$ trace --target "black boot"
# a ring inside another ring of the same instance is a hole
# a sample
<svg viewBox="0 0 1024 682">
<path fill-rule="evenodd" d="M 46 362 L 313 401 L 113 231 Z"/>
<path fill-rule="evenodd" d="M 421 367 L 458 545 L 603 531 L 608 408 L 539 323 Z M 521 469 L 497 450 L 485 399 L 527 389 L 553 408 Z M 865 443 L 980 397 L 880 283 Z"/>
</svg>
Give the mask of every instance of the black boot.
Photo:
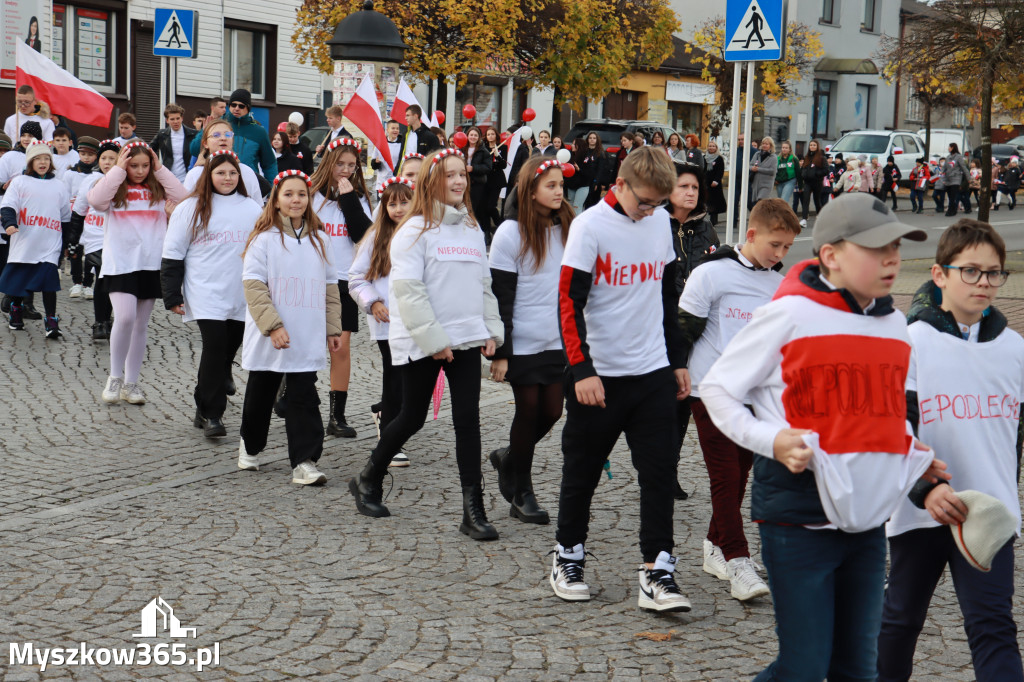
<svg viewBox="0 0 1024 682">
<path fill-rule="evenodd" d="M 493 540 L 499 537 L 497 530 L 488 522 L 484 508 L 482 482 L 471 486 L 462 486 L 463 506 L 463 518 L 459 528 L 460 532 L 475 540 Z"/>
<path fill-rule="evenodd" d="M 384 477 L 383 473 L 377 474 L 372 462 L 367 463 L 362 472 L 349 481 L 349 489 L 355 500 L 358 512 L 367 516 L 378 518 L 391 516 L 389 510 L 383 503 L 382 481 Z"/>
<path fill-rule="evenodd" d="M 510 516 L 526 523 L 542 525 L 548 524 L 550 520 L 548 512 L 539 506 L 532 489 L 532 482 L 529 470 L 520 471 L 515 474 L 516 482 L 516 491 L 510 506 Z"/>
<path fill-rule="evenodd" d="M 34 306 L 34 292 L 32 292 L 24 299 L 23 312 L 24 319 L 33 320 L 39 320 L 43 319 L 43 314 L 38 311 Z"/>
<path fill-rule="evenodd" d="M 498 476 L 498 483 L 499 491 L 507 502 L 512 502 L 515 494 L 515 485 L 514 476 L 509 464 L 509 447 L 495 449 L 490 454 L 489 459 Z"/>
<path fill-rule="evenodd" d="M 203 418 L 204 437 L 212 439 L 213 438 L 220 438 L 226 436 L 226 429 L 221 419 L 217 417 L 213 417 L 209 418 Z"/>
<path fill-rule="evenodd" d="M 197 405 L 193 421 L 193 426 L 196 428 L 204 428 L 204 419 L 200 411 L 200 409 Z"/>
<path fill-rule="evenodd" d="M 327 434 L 340 437 L 349 438 L 355 438 L 357 434 L 355 430 L 347 424 L 345 417 L 345 408 L 347 400 L 347 391 L 330 391 L 330 419 L 326 430 Z"/>
</svg>

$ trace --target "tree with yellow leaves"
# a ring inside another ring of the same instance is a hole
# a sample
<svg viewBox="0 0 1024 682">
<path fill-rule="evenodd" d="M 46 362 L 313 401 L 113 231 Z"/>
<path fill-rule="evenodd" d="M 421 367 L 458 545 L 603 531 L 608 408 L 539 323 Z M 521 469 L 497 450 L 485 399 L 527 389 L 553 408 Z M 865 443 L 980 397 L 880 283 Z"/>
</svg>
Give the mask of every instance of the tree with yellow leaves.
<svg viewBox="0 0 1024 682">
<path fill-rule="evenodd" d="M 619 81 L 635 67 L 657 67 L 673 52 L 671 34 L 679 30 L 678 19 L 666 0 L 575 0 L 571 2 L 536 0 L 379 0 L 375 8 L 394 21 L 408 47 L 401 69 L 417 79 L 466 78 L 468 72 L 483 71 L 495 63 L 522 64 L 529 86 L 551 87 L 555 90 L 556 107 L 567 101 L 580 109 L 587 99 L 601 97 L 618 87 Z M 331 73 L 332 65 L 327 44 L 338 22 L 361 6 L 361 0 L 306 0 L 297 11 L 297 27 L 291 39 L 301 63 L 312 63 L 323 73 Z"/>
<path fill-rule="evenodd" d="M 796 85 L 812 73 L 814 65 L 824 54 L 820 33 L 799 22 L 788 22 L 786 32 L 786 48 L 781 60 L 758 62 L 755 72 L 765 102 L 791 102 L 797 99 Z M 693 56 L 694 62 L 702 67 L 702 80 L 715 86 L 718 96 L 718 105 L 707 124 L 711 136 L 717 136 L 723 128 L 729 125 L 732 105 L 732 91 L 735 64 L 726 62 L 724 58 L 725 44 L 725 18 L 718 17 L 707 20 L 697 27 L 691 44 L 687 45 L 686 51 Z M 754 112 L 763 111 L 763 103 L 754 102 Z M 699 48 L 702 52 L 694 51 L 693 47 Z"/>
</svg>

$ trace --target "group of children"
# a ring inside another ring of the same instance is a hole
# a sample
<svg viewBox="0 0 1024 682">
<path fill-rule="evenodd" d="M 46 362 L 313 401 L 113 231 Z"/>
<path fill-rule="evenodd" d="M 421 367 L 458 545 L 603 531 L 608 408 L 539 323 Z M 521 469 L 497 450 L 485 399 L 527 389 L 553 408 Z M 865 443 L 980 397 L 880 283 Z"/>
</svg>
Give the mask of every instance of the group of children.
<svg viewBox="0 0 1024 682">
<path fill-rule="evenodd" d="M 814 258 L 778 272 L 802 226 L 786 201 L 772 198 L 754 205 L 743 244 L 721 246 L 712 232 L 700 238 L 706 190 L 703 170 L 678 169 L 663 151 L 643 147 L 625 157 L 607 195 L 578 216 L 564 196 L 563 164 L 541 154 L 522 163 L 510 218 L 497 228 L 489 251 L 471 204 L 467 160 L 457 148 L 409 154 L 373 197 L 359 172 L 360 144 L 342 136 L 329 143 L 312 178 L 296 168 L 279 174 L 265 203 L 231 149 L 230 127 L 215 121 L 202 130 L 201 159 L 182 185 L 143 141 L 79 140 L 78 159 L 56 178 L 56 156 L 47 144 L 24 138 L 24 170 L 9 182 L 0 210 L 8 241 L 0 289 L 11 297 L 9 327 L 23 330 L 26 297 L 41 292 L 47 338 L 60 337 L 56 307 L 59 255 L 66 249 L 91 285 L 99 334 L 109 333 L 111 370 L 100 397 L 108 403 L 147 401 L 139 379 L 155 300 L 199 329 L 202 339 L 193 422 L 209 438 L 224 437 L 227 397 L 236 391 L 230 369 L 238 350 L 247 373 L 237 466 L 258 471 L 275 407 L 284 414 L 293 483 L 323 485 L 324 425 L 315 381 L 330 359 L 330 435 L 354 437 L 345 417 L 352 337 L 362 310 L 384 361 L 378 442 L 348 485 L 359 514 L 387 517 L 382 483 L 390 467 L 409 464 L 401 449 L 422 426 L 441 370 L 450 388 L 462 506 L 461 532 L 476 540 L 497 539 L 484 501 L 479 405 L 481 355 L 491 359 L 491 378 L 511 383 L 516 402 L 508 443 L 488 456 L 513 519 L 542 526 L 551 520 L 533 492 L 534 449 L 565 411 L 560 490 L 549 582 L 556 596 L 572 602 L 591 599 L 584 575 L 595 490 L 618 437 L 624 433 L 640 488 L 638 606 L 655 612 L 691 610 L 674 577 L 673 488 L 681 438 L 692 413 L 709 475 L 712 515 L 703 550 L 703 570 L 730 583 L 731 596 L 744 601 L 772 594 L 780 654 L 757 680 L 909 679 L 915 646 L 937 581 L 949 564 L 979 680 L 1023 680 L 1012 609 L 1013 538 L 1000 548 L 988 573 L 972 568 L 943 526 L 962 524 L 971 512 L 955 490 L 973 489 L 996 497 L 1017 518 L 1018 425 L 1024 388 L 1024 342 L 992 304 L 1006 277 L 1004 240 L 987 224 L 964 218 L 943 232 L 930 279 L 915 296 L 909 326 L 889 295 L 900 267 L 900 239 L 923 240 L 926 233 L 900 223 L 884 202 L 864 191 L 841 196 L 823 208 L 813 230 Z M 749 549 L 740 510 L 752 469 L 752 518 L 758 525 L 766 584 Z M 892 563 L 886 579 L 886 534 Z"/>
</svg>

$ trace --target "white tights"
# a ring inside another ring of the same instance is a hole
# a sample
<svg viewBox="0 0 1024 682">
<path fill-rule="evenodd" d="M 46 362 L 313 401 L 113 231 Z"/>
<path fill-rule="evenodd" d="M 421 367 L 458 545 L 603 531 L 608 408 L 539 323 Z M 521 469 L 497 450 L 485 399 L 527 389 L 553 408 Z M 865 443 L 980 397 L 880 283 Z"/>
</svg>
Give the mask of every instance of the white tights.
<svg viewBox="0 0 1024 682">
<path fill-rule="evenodd" d="M 146 351 L 148 324 L 156 299 L 139 300 L 136 296 L 121 292 L 111 292 L 109 295 L 113 310 L 114 318 L 110 336 L 111 376 L 124 379 L 126 383 L 137 383 Z"/>
</svg>

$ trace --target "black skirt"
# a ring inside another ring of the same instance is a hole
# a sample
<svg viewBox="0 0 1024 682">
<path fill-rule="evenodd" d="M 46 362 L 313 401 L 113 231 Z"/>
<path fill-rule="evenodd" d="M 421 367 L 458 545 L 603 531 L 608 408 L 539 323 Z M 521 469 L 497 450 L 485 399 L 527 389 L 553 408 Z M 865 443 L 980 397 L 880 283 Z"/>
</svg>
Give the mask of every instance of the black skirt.
<svg viewBox="0 0 1024 682">
<path fill-rule="evenodd" d="M 103 276 L 103 281 L 108 293 L 124 293 L 132 295 L 141 300 L 162 298 L 162 294 L 159 271 L 142 270 L 129 273 Z"/>
<path fill-rule="evenodd" d="M 510 383 L 525 385 L 531 385 L 535 384 L 548 385 L 562 382 L 565 368 L 565 360 L 562 350 L 549 350 L 529 355 L 514 355 L 508 358 L 508 368 L 505 379 Z"/>
</svg>

